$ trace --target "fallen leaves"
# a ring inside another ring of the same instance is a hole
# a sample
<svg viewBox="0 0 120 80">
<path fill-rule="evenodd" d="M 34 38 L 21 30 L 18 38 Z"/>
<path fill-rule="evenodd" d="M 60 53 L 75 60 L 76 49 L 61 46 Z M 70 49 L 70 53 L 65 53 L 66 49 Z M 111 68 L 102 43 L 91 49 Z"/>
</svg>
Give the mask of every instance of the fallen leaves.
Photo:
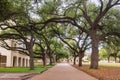
<svg viewBox="0 0 120 80">
<path fill-rule="evenodd" d="M 82 67 L 79 67 L 75 65 L 73 65 L 74 67 L 87 73 L 90 75 L 95 77 L 99 79 L 100 80 L 120 80 L 120 68 L 110 67 L 101 67 L 98 69 L 89 69 L 89 66 L 86 65 Z"/>
</svg>

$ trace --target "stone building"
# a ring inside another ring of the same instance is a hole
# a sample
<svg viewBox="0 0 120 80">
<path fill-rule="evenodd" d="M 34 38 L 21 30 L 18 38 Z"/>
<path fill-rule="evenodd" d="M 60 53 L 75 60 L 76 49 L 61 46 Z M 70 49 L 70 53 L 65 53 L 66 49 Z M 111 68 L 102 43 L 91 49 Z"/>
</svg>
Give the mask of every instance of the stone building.
<svg viewBox="0 0 120 80">
<path fill-rule="evenodd" d="M 8 50 L 2 47 L 0 47 L 0 67 L 28 67 L 29 65 L 29 56 L 23 53 L 21 53 L 17 51 Z M 6 44 L 7 42 L 9 46 L 22 46 L 20 45 L 15 42 L 13 41 L 15 40 L 6 40 Z"/>
</svg>

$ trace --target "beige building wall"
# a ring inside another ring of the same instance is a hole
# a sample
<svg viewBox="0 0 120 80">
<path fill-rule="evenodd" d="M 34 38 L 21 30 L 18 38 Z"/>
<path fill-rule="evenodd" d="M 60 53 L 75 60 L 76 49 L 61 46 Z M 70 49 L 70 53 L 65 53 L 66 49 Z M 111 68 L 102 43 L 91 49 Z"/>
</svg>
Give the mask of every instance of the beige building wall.
<svg viewBox="0 0 120 80">
<path fill-rule="evenodd" d="M 11 54 L 12 59 L 11 57 L 12 61 L 12 65 L 15 67 L 28 67 L 29 65 L 29 56 L 25 55 L 26 54 L 19 53 L 16 51 L 12 51 L 12 56 Z"/>
<path fill-rule="evenodd" d="M 19 51 L 14 51 L 8 50 L 4 48 L 0 47 L 0 66 L 3 67 L 28 67 L 29 65 L 29 56 L 22 53 L 17 52 Z M 6 42 L 7 42 L 9 46 L 13 46 L 14 44 L 13 40 L 6 40 Z"/>
<path fill-rule="evenodd" d="M 7 64 L 6 65 L 7 67 L 11 67 L 12 62 L 11 55 L 11 51 L 9 50 L 3 49 L 5 48 L 0 47 L 0 56 L 1 54 L 0 59 L 2 61 L 2 56 L 6 56 L 6 63 L 4 62 L 1 62 L 1 65 Z"/>
</svg>

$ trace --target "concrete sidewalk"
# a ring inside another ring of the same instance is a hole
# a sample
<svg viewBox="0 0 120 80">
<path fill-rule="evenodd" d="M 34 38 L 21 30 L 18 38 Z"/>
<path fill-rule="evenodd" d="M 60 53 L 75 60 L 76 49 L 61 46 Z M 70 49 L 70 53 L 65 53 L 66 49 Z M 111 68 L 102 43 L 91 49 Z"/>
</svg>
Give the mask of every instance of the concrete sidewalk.
<svg viewBox="0 0 120 80">
<path fill-rule="evenodd" d="M 52 68 L 48 70 L 41 74 L 35 76 L 27 80 L 99 80 L 83 72 L 76 69 L 70 65 L 65 63 L 61 63 L 59 64 L 58 64 Z"/>
<path fill-rule="evenodd" d="M 39 73 L 0 73 L 0 80 L 25 80 L 29 78 L 38 74 Z"/>
</svg>

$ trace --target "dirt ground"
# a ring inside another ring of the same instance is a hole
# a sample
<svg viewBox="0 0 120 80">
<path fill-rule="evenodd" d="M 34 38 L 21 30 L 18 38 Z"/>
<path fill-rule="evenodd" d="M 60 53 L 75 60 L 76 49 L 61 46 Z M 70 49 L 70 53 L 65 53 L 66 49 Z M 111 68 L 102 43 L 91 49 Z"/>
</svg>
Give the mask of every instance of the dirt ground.
<svg viewBox="0 0 120 80">
<path fill-rule="evenodd" d="M 82 66 L 84 67 L 79 67 L 75 65 L 72 65 L 78 69 L 83 71 L 89 74 L 90 75 L 95 77 L 100 80 L 120 80 L 120 68 L 116 67 L 100 67 L 100 68 L 96 70 L 97 69 L 89 69 L 89 66 L 87 65 Z"/>
</svg>

